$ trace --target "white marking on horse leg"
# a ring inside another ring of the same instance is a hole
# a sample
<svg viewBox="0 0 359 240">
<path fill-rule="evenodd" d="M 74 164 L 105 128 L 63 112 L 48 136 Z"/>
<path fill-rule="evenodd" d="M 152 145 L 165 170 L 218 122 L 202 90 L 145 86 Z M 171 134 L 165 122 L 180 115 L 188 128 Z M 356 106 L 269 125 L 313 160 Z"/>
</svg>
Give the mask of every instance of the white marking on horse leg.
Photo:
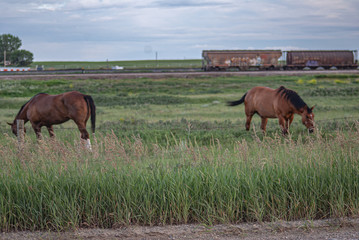
<svg viewBox="0 0 359 240">
<path fill-rule="evenodd" d="M 87 139 L 86 146 L 88 150 L 92 151 L 92 147 L 91 144 L 90 139 Z"/>
</svg>

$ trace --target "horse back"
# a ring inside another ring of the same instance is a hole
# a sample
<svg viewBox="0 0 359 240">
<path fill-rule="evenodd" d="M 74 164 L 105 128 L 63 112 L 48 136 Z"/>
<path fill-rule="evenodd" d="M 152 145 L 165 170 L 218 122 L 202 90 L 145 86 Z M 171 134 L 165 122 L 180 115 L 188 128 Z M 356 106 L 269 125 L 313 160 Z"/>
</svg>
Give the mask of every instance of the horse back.
<svg viewBox="0 0 359 240">
<path fill-rule="evenodd" d="M 79 92 L 75 91 L 70 91 L 72 92 L 68 92 L 58 95 L 59 97 L 60 95 L 61 100 L 66 107 L 70 107 L 74 105 L 75 106 L 80 106 L 85 105 L 86 107 L 86 102 L 84 101 L 84 97 L 85 95 Z"/>
<path fill-rule="evenodd" d="M 74 91 L 56 95 L 42 94 L 36 95 L 29 103 L 28 114 L 27 114 L 30 121 L 39 122 L 46 122 L 50 124 L 57 124 L 62 123 L 70 119 L 78 118 L 82 120 L 86 120 L 87 114 L 87 105 L 84 99 L 84 95 L 78 92 Z"/>
<path fill-rule="evenodd" d="M 77 91 L 73 91 L 71 92 L 67 92 L 60 95 L 60 99 L 59 99 L 63 105 L 63 108 L 67 110 L 69 116 L 72 118 L 76 116 L 82 117 L 86 116 L 87 120 L 89 115 L 88 112 L 88 106 L 86 101 L 84 97 L 87 96 Z"/>
<path fill-rule="evenodd" d="M 266 87 L 255 87 L 248 91 L 245 101 L 246 100 L 247 103 L 251 102 L 254 106 L 259 107 L 262 105 L 268 106 L 272 104 L 275 99 L 276 93 L 277 92 L 273 89 Z"/>
<path fill-rule="evenodd" d="M 266 87 L 255 87 L 250 90 L 249 90 L 245 100 L 245 108 L 247 113 L 249 114 L 254 113 L 258 113 L 260 116 L 268 118 L 275 118 L 277 117 L 278 107 L 278 95 L 276 90 Z"/>
</svg>

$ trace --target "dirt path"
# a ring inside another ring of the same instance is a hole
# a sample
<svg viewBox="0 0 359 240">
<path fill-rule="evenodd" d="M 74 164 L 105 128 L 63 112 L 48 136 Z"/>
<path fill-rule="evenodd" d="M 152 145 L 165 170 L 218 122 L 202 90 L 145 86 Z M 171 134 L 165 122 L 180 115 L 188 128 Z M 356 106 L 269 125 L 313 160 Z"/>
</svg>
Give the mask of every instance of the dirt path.
<svg viewBox="0 0 359 240">
<path fill-rule="evenodd" d="M 213 226 L 197 225 L 158 226 L 152 227 L 131 226 L 112 229 L 80 229 L 75 231 L 59 233 L 49 232 L 26 232 L 0 233 L 0 239 L 13 240 L 37 239 L 46 240 L 54 239 L 58 240 L 97 239 L 110 240 L 114 239 L 153 240 L 157 239 L 170 240 L 183 240 L 196 239 L 200 240 L 221 239 L 227 240 L 242 239 L 250 240 L 279 239 L 320 239 L 337 240 L 341 239 L 350 240 L 359 239 L 359 218 L 354 218 L 350 219 L 336 219 L 312 221 L 302 221 L 286 222 L 282 221 L 269 223 L 246 223 L 235 225 L 217 225 Z"/>
<path fill-rule="evenodd" d="M 300 70 L 302 71 L 253 71 L 231 72 L 174 72 L 152 73 L 96 73 L 74 74 L 52 74 L 40 73 L 42 74 L 34 73 L 23 73 L 10 75 L 8 74 L 0 74 L 0 80 L 35 79 L 39 80 L 62 79 L 74 79 L 72 80 L 81 79 L 125 79 L 148 78 L 156 79 L 163 78 L 186 78 L 203 77 L 246 76 L 295 76 L 306 75 L 329 74 L 335 74 L 342 75 L 340 74 L 351 75 L 359 75 L 359 70 L 320 70 L 322 71 L 314 70 L 306 71 Z"/>
</svg>

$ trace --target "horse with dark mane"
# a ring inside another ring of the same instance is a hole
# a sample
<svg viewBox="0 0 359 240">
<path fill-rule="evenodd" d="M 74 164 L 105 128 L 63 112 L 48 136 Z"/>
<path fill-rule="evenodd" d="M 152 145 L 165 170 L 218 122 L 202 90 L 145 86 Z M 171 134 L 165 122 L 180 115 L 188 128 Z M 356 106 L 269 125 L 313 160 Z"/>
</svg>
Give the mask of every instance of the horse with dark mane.
<svg viewBox="0 0 359 240">
<path fill-rule="evenodd" d="M 41 138 L 41 127 L 46 126 L 51 137 L 54 137 L 53 125 L 61 124 L 71 119 L 76 123 L 81 134 L 81 138 L 87 141 L 87 147 L 91 149 L 91 146 L 89 138 L 89 134 L 86 129 L 86 123 L 91 115 L 91 124 L 92 132 L 95 133 L 96 108 L 93 100 L 91 96 L 80 93 L 76 91 L 72 91 L 57 95 L 51 95 L 44 93 L 40 93 L 31 98 L 28 102 L 23 105 L 14 119 L 13 123 L 8 123 L 12 128 L 12 132 L 17 136 L 17 119 L 24 120 L 24 124 L 29 120 L 36 134 L 37 138 Z"/>
<path fill-rule="evenodd" d="M 261 128 L 265 133 L 268 118 L 278 118 L 283 134 L 287 134 L 294 117 L 294 114 L 299 114 L 302 118 L 302 122 L 310 132 L 314 132 L 314 116 L 313 112 L 314 106 L 310 109 L 298 94 L 294 91 L 281 86 L 277 89 L 273 89 L 265 87 L 255 87 L 251 89 L 238 101 L 228 102 L 227 106 L 234 106 L 244 103 L 245 104 L 246 124 L 246 130 L 250 130 L 250 123 L 253 116 L 256 112 L 261 118 Z"/>
</svg>

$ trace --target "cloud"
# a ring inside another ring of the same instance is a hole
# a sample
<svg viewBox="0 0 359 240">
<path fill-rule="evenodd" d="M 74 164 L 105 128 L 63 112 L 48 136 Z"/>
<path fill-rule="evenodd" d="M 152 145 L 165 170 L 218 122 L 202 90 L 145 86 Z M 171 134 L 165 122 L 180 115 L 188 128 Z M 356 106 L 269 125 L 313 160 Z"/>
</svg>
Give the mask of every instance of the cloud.
<svg viewBox="0 0 359 240">
<path fill-rule="evenodd" d="M 355 0 L 270 0 L 175 0 L 171 1 L 159 0 L 131 1 L 127 0 L 12 0 L 3 3 L 0 18 L 0 32 L 5 33 L 11 33 L 20 37 L 27 48 L 34 53 L 35 61 L 44 59 L 51 60 L 61 59 L 74 60 L 92 60 L 108 58 L 131 59 L 140 58 L 148 58 L 150 54 L 144 51 L 144 46 L 151 46 L 154 52 L 158 52 L 160 58 L 200 58 L 201 50 L 206 49 L 270 48 L 272 46 L 284 46 L 284 48 L 300 49 L 327 48 L 356 48 L 359 36 L 359 2 Z"/>
<path fill-rule="evenodd" d="M 54 3 L 56 4 L 42 4 L 35 7 L 35 9 L 44 10 L 52 11 L 56 11 L 62 9 L 64 5 L 65 4 L 60 3 L 62 4 Z"/>
<path fill-rule="evenodd" d="M 20 0 L 15 2 L 25 5 L 31 5 L 33 10 L 47 10 L 52 11 L 56 10 L 61 11 L 63 10 L 68 11 L 99 9 L 110 9 L 149 8 L 189 8 L 198 7 L 202 8 L 211 6 L 220 7 L 231 5 L 232 1 L 228 0 L 172 0 L 174 1 L 158 0 L 135 1 L 127 0 L 67 0 L 59 2 L 55 0 L 51 1 L 51 0 L 44 1 L 40 0 L 30 1 L 22 1 Z"/>
</svg>

